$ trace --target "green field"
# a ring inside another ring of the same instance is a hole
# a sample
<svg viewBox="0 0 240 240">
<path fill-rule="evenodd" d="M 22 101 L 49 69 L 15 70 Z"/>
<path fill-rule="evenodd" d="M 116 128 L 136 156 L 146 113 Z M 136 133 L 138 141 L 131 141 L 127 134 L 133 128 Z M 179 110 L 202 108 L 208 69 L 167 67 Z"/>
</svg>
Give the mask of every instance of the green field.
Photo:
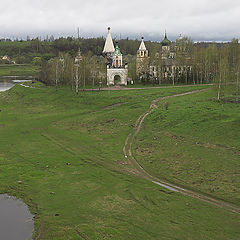
<svg viewBox="0 0 240 240">
<path fill-rule="evenodd" d="M 196 189 L 200 191 L 235 204 L 240 206 L 240 192 L 239 188 L 240 176 L 239 170 L 240 166 L 240 108 L 240 104 L 218 102 L 213 99 L 212 92 L 208 92 L 168 99 L 168 111 L 165 107 L 167 100 L 160 102 L 160 107 L 156 110 L 147 118 L 141 131 L 137 138 L 135 148 L 135 156 L 140 164 L 147 170 L 155 176 L 173 183 L 192 189 Z"/>
<path fill-rule="evenodd" d="M 18 85 L 7 92 L 0 93 L 0 192 L 21 197 L 35 215 L 35 239 L 139 239 L 239 239 L 240 231 L 240 215 L 163 188 L 137 176 L 125 158 L 122 151 L 126 137 L 133 130 L 135 122 L 142 113 L 147 110 L 151 101 L 156 98 L 193 90 L 205 88 L 205 86 L 123 91 L 82 92 L 78 95 L 73 94 L 68 88 L 63 87 L 56 92 L 53 87 L 44 87 L 35 82 L 36 88 L 25 88 Z M 187 158 L 186 173 L 194 168 L 196 163 L 192 153 L 191 142 L 181 142 L 178 136 L 191 136 L 194 142 L 198 141 L 201 145 L 208 143 L 225 145 L 225 139 L 236 134 L 240 127 L 232 123 L 236 117 L 236 105 L 225 106 L 209 100 L 212 96 L 210 91 L 169 100 L 169 110 L 159 108 L 147 118 L 138 136 L 135 148 L 137 158 L 153 173 L 175 182 L 170 168 L 163 174 L 156 170 L 164 168 L 157 161 L 157 154 L 162 159 L 162 151 L 153 148 L 152 144 L 160 144 L 161 131 L 169 133 L 163 139 L 166 143 L 166 151 L 172 154 L 171 143 L 186 144 L 186 150 L 182 147 L 179 151 L 186 152 L 180 159 Z M 228 190 L 224 184 L 223 193 L 216 196 L 238 204 L 237 197 L 232 191 L 236 185 L 230 182 L 229 170 L 236 175 L 239 168 L 235 157 L 224 164 L 225 155 L 214 171 L 221 171 L 220 177 L 230 185 Z M 210 171 L 216 162 L 212 156 L 209 160 L 209 166 L 202 155 L 201 170 L 206 172 L 204 178 L 208 179 L 212 176 Z M 182 170 L 179 179 L 182 184 L 208 193 L 207 188 L 199 188 L 186 179 L 191 177 Z M 219 154 L 233 154 L 229 147 L 238 149 L 239 138 L 232 138 L 228 142 L 227 148 L 221 148 Z M 211 102 L 210 109 L 226 116 L 223 121 L 206 108 L 202 112 L 202 104 Z M 207 127 L 207 123 L 210 119 L 216 123 L 211 125 L 211 133 Z M 205 128 L 201 125 L 203 112 L 205 112 Z M 190 121 L 196 114 L 199 115 L 199 122 Z M 170 154 L 173 166 L 177 160 Z M 226 136 L 218 136 L 219 131 Z M 183 120 L 182 128 L 178 121 Z M 174 118 L 174 109 L 178 109 Z M 181 176 L 187 178 L 182 182 Z M 237 175 L 232 178 L 237 181 Z M 152 163 L 148 163 L 150 156 Z"/>
<path fill-rule="evenodd" d="M 0 76 L 35 76 L 37 75 L 39 71 L 39 67 L 33 65 L 27 64 L 18 64 L 14 65 L 6 64 L 0 64 Z"/>
</svg>

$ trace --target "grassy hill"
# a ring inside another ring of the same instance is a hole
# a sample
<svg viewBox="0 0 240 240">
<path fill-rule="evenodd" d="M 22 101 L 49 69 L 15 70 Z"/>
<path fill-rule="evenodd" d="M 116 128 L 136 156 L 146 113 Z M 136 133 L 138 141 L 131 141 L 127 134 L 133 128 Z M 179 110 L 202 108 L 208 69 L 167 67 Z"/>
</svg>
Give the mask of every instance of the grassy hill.
<svg viewBox="0 0 240 240">
<path fill-rule="evenodd" d="M 32 65 L 28 64 L 18 64 L 14 65 L 6 64 L 0 64 L 0 76 L 34 76 L 38 75 L 39 71 L 39 67 L 37 66 Z"/>
<path fill-rule="evenodd" d="M 151 101 L 158 97 L 204 88 L 204 86 L 122 91 L 83 92 L 76 96 L 67 88 L 61 88 L 56 92 L 53 87 L 45 87 L 35 82 L 35 88 L 25 88 L 18 85 L 9 91 L 0 94 L 0 192 L 15 195 L 23 199 L 30 207 L 35 216 L 35 239 L 145 239 L 238 239 L 240 232 L 240 219 L 238 215 L 192 198 L 165 189 L 137 176 L 131 166 L 127 162 L 122 151 L 126 137 L 133 128 L 137 117 L 148 108 Z M 146 119 L 146 124 L 139 134 L 138 139 L 146 142 L 142 145 L 137 141 L 136 147 L 144 149 L 141 156 L 137 150 L 137 158 L 144 163 L 144 155 L 151 158 L 157 169 L 152 168 L 147 162 L 146 167 L 155 174 L 159 174 L 157 168 L 162 169 L 161 164 L 155 163 L 155 157 L 162 154 L 159 149 L 153 149 L 150 144 L 154 144 L 155 138 L 160 139 L 160 125 L 165 123 L 165 132 L 169 133 L 161 144 L 168 144 L 172 139 L 181 145 L 178 135 L 186 137 L 187 133 L 201 144 L 216 143 L 210 139 L 205 141 L 211 134 L 202 134 L 202 122 L 196 122 L 194 130 L 188 129 L 189 123 L 193 124 L 184 112 L 187 108 L 190 115 L 201 109 L 199 105 L 211 97 L 211 92 L 206 92 L 187 97 L 181 97 L 171 100 L 168 111 L 159 109 Z M 216 168 L 225 175 L 223 167 L 227 166 L 227 171 L 236 171 L 237 164 L 235 160 L 230 160 L 228 164 L 221 160 L 221 165 Z M 229 125 L 226 117 L 225 126 L 233 136 L 235 125 Z M 214 163 L 202 164 L 200 168 L 211 169 Z M 231 139 L 228 146 L 237 147 L 237 139 Z M 172 173 L 169 168 L 164 177 L 171 180 Z M 184 118 L 188 120 L 181 126 L 176 123 Z M 227 200 L 236 202 L 236 198 L 232 194 Z M 178 138 L 172 137 L 174 131 L 167 128 L 180 131 L 175 134 Z M 189 109 L 190 100 L 196 103 Z M 227 155 L 230 150 L 220 148 Z M 206 179 L 212 176 L 206 171 Z M 146 147 L 152 151 L 146 154 Z M 183 155 L 184 159 L 190 157 L 189 155 Z M 188 182 L 183 184 L 194 187 Z M 217 123 L 210 126 L 214 127 L 218 127 Z M 210 102 L 216 107 L 216 102 Z M 163 113 L 165 121 L 161 120 Z M 214 121 L 219 122 L 217 116 Z M 218 137 L 219 141 L 225 137 Z M 205 121 L 209 118 L 206 114 Z M 222 131 L 225 135 L 228 131 Z M 179 105 L 174 104 L 175 100 Z"/>
<path fill-rule="evenodd" d="M 135 153 L 136 158 L 144 168 L 158 177 L 183 186 L 201 191 L 210 195 L 233 203 L 240 206 L 240 193 L 238 185 L 240 178 L 239 170 L 240 168 L 240 139 L 239 135 L 240 129 L 240 105 L 236 103 L 228 103 L 218 102 L 213 99 L 212 92 L 208 92 L 174 98 L 167 100 L 169 106 L 167 111 L 165 107 L 166 100 L 161 102 L 161 106 L 147 118 L 141 131 L 136 140 Z"/>
</svg>

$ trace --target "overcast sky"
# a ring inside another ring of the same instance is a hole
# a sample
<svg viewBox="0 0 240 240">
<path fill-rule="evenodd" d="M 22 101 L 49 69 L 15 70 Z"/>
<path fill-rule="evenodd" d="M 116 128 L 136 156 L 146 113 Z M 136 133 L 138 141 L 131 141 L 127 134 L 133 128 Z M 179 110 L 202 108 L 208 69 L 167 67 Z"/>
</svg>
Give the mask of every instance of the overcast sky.
<svg viewBox="0 0 240 240">
<path fill-rule="evenodd" d="M 180 34 L 191 37 L 195 41 L 227 41 L 233 38 L 240 38 L 240 0 L 145 0 L 121 0 L 117 1 L 111 0 L 18 0 L 12 1 L 0 0 L 0 37 L 21 37 L 26 38 L 27 34 L 31 37 L 51 35 L 58 36 L 77 36 L 77 27 L 80 27 L 81 36 L 86 37 L 106 36 L 106 27 L 111 26 L 113 37 L 119 38 L 120 33 L 122 37 L 139 38 L 143 35 L 149 40 L 161 40 L 165 29 L 167 30 L 170 39 L 173 40 Z"/>
</svg>

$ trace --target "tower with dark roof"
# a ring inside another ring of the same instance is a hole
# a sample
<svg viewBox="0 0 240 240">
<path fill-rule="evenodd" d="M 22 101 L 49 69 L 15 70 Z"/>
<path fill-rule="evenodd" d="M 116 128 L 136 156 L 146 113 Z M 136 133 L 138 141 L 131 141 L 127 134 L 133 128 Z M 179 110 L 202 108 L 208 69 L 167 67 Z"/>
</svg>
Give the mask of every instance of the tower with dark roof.
<svg viewBox="0 0 240 240">
<path fill-rule="evenodd" d="M 170 51 L 171 41 L 167 38 L 167 34 L 165 30 L 165 33 L 164 38 L 161 43 L 162 49 L 163 52 Z"/>
<path fill-rule="evenodd" d="M 139 78 L 142 74 L 146 73 L 146 71 L 149 67 L 149 53 L 145 45 L 144 41 L 144 37 L 143 36 L 139 47 L 139 48 L 137 52 L 136 65 L 136 73 Z"/>
</svg>

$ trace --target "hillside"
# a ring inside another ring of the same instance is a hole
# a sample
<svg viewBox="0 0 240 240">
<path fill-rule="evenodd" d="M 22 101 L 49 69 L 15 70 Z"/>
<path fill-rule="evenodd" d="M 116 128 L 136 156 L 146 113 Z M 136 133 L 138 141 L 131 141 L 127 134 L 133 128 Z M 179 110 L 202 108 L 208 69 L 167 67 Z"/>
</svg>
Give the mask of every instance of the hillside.
<svg viewBox="0 0 240 240">
<path fill-rule="evenodd" d="M 35 216 L 35 228 L 34 239 L 161 239 L 238 239 L 240 232 L 240 215 L 164 188 L 138 176 L 123 154 L 123 147 L 127 136 L 134 129 L 134 125 L 139 116 L 148 109 L 150 102 L 159 97 L 205 88 L 207 86 L 184 87 L 121 91 L 85 91 L 76 96 L 66 87 L 60 87 L 58 91 L 51 87 L 47 87 L 35 82 L 30 89 L 18 85 L 9 91 L 0 94 L 0 193 L 7 193 L 22 198 L 30 207 Z M 222 181 L 228 180 L 223 187 L 219 184 L 223 194 L 213 193 L 217 196 L 239 205 L 234 189 L 239 176 L 230 176 L 229 171 L 237 174 L 238 161 L 233 157 L 226 163 L 225 159 L 235 155 L 230 148 L 238 148 L 239 137 L 234 138 L 237 129 L 237 105 L 219 105 L 211 100 L 211 89 L 206 92 L 169 99 L 169 107 L 159 108 L 146 119 L 134 145 L 137 157 L 152 173 L 173 181 L 173 176 L 177 167 L 181 170 L 177 181 L 184 181 L 184 185 L 208 193 L 208 188 L 212 188 L 211 183 L 205 189 L 195 186 L 181 168 L 182 159 L 186 160 L 186 168 L 197 165 L 197 153 L 202 155 L 200 174 L 204 173 L 204 187 L 211 176 L 211 169 L 221 172 Z M 162 159 L 162 154 L 169 155 L 166 166 L 159 163 L 157 156 Z M 219 154 L 224 156 L 217 168 L 214 156 Z M 204 146 L 207 142 L 211 146 L 218 143 L 224 146 L 209 149 Z M 196 151 L 191 155 L 184 152 L 183 147 Z M 209 163 L 204 157 L 210 154 L 204 151 L 213 151 Z M 225 119 L 218 119 L 220 112 L 224 112 Z M 172 145 L 176 146 L 179 145 L 175 152 L 171 151 Z M 209 117 L 213 121 L 208 129 Z M 206 115 L 201 112 L 204 104 Z M 173 167 L 166 169 L 167 163 Z M 220 130 L 224 136 L 217 135 Z M 229 190 L 225 187 L 230 184 Z M 197 140 L 201 146 L 196 145 Z M 163 154 L 161 148 L 166 150 Z M 209 100 L 211 105 L 207 106 Z"/>
</svg>

